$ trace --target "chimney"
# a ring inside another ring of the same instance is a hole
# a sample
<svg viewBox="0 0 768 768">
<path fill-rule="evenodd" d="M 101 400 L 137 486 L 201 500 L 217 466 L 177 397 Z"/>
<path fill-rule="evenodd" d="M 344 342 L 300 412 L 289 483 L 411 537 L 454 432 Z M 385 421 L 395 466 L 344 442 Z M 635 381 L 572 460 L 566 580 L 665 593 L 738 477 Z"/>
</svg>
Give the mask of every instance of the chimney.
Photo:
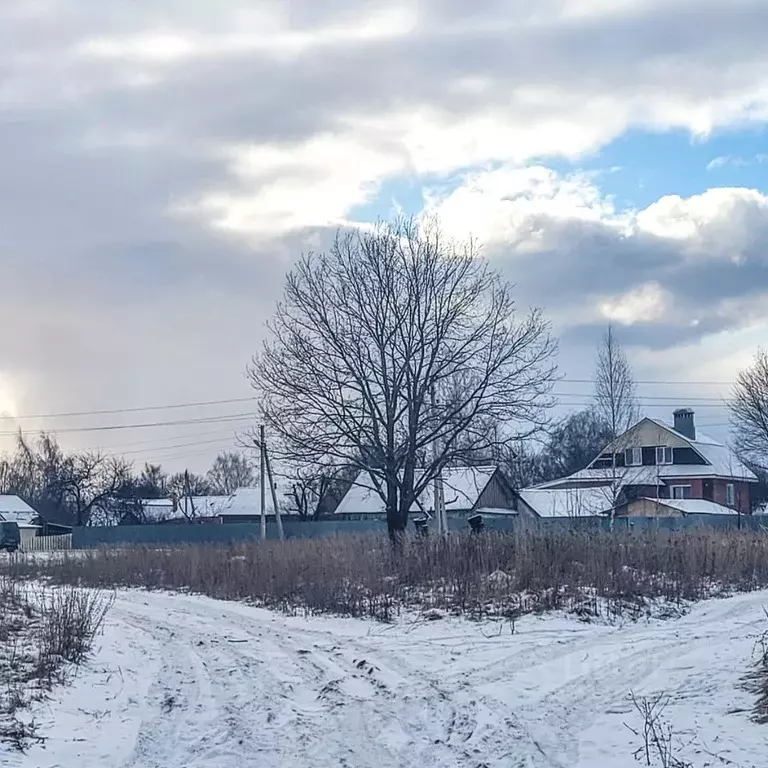
<svg viewBox="0 0 768 768">
<path fill-rule="evenodd" d="M 694 415 L 694 410 L 687 408 L 682 408 L 674 411 L 674 430 L 692 440 L 696 440 L 696 433 Z"/>
</svg>

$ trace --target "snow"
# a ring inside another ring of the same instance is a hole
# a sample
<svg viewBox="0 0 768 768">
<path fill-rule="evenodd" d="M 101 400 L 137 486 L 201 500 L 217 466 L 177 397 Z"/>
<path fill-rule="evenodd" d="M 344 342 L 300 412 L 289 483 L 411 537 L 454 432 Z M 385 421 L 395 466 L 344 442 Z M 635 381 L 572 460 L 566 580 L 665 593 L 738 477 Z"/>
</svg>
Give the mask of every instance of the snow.
<svg viewBox="0 0 768 768">
<path fill-rule="evenodd" d="M 497 470 L 497 466 L 480 466 L 476 467 L 445 468 L 442 475 L 444 491 L 445 507 L 447 511 L 467 510 L 473 508 L 484 490 Z M 379 494 L 374 490 L 367 472 L 361 472 L 336 509 L 336 514 L 385 514 L 384 503 Z M 433 509 L 433 486 L 430 482 L 429 487 L 423 492 L 420 498 L 421 505 L 426 509 Z M 420 511 L 419 505 L 414 503 L 411 508 L 411 513 Z"/>
<path fill-rule="evenodd" d="M 159 521 L 177 519 L 187 519 L 191 517 L 244 516 L 260 515 L 260 488 L 239 488 L 233 495 L 207 496 L 196 496 L 191 499 L 181 498 L 175 511 L 172 499 L 154 499 L 142 501 L 144 513 L 148 520 Z M 267 488 L 266 501 L 266 513 L 270 515 L 274 514 L 271 496 Z M 289 513 L 287 500 L 284 500 L 280 509 L 282 515 Z"/>
<path fill-rule="evenodd" d="M 38 514 L 25 502 L 19 497 L 15 495 L 0 495 L 0 521 L 7 522 L 15 522 L 21 527 L 40 527 L 34 525 L 34 521 L 38 518 Z"/>
<path fill-rule="evenodd" d="M 685 514 L 706 514 L 729 515 L 738 515 L 738 511 L 709 500 L 697 499 L 647 499 L 656 502 L 664 506 L 679 510 Z"/>
<path fill-rule="evenodd" d="M 733 479 L 751 482 L 751 477 L 740 475 L 735 468 L 733 472 L 720 470 L 706 465 L 657 465 L 637 467 L 618 468 L 615 475 L 616 479 L 623 484 L 640 485 L 656 485 L 660 479 L 664 483 L 677 478 L 712 478 Z M 576 472 L 570 476 L 542 484 L 543 488 L 554 487 L 567 481 L 593 481 L 610 482 L 613 476 L 613 470 L 609 469 L 585 469 Z"/>
<path fill-rule="evenodd" d="M 768 750 L 768 728 L 751 722 L 748 711 L 755 701 L 741 681 L 753 661 L 756 643 L 768 624 L 763 608 L 768 602 L 768 591 L 700 603 L 680 619 L 613 626 L 581 623 L 565 616 L 526 617 L 515 624 L 444 619 L 428 621 L 410 616 L 391 626 L 357 620 L 288 617 L 240 604 L 182 595 L 120 591 L 94 656 L 70 687 L 60 689 L 33 713 L 47 742 L 23 755 L 0 748 L 0 763 L 10 768 L 242 768 L 246 766 L 311 768 L 465 768 L 518 766 L 528 768 L 631 768 L 639 741 L 628 728 L 641 726 L 628 697 L 668 693 L 670 702 L 663 716 L 686 746 L 680 754 L 697 768 L 710 765 L 765 766 Z M 722 761 L 706 756 L 706 749 L 720 756 Z"/>
<path fill-rule="evenodd" d="M 519 492 L 520 498 L 542 518 L 562 517 L 593 516 L 601 514 L 611 509 L 610 488 L 602 487 L 553 489 L 524 489 Z"/>
</svg>

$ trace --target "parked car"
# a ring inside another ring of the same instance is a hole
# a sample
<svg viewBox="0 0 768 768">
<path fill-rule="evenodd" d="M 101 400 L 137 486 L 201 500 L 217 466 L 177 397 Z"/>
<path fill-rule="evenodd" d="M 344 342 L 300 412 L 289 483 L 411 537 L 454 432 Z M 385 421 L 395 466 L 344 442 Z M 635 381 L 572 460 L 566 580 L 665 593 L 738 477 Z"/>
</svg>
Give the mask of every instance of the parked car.
<svg viewBox="0 0 768 768">
<path fill-rule="evenodd" d="M 16 552 L 20 545 L 21 538 L 18 524 L 14 522 L 0 522 L 0 550 L 4 550 L 8 552 Z"/>
</svg>

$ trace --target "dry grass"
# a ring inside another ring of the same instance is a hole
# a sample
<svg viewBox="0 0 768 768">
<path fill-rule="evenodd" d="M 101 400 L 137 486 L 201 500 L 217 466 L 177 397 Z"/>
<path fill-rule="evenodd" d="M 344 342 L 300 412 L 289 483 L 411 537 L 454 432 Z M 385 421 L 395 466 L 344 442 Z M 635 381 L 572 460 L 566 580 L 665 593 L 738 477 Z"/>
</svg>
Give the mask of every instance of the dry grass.
<svg viewBox="0 0 768 768">
<path fill-rule="evenodd" d="M 222 599 L 243 600 L 291 612 L 330 613 L 388 620 L 401 609 L 439 609 L 472 617 L 495 616 L 513 617 L 528 612 L 558 609 L 575 610 L 588 616 L 605 612 L 634 615 L 645 611 L 649 602 L 662 600 L 672 605 L 730 591 L 746 591 L 768 586 L 768 536 L 751 532 L 640 532 L 532 531 L 513 534 L 452 535 L 445 538 L 406 538 L 401 552 L 394 552 L 385 538 L 374 535 L 231 545 L 88 551 L 50 561 L 17 561 L 13 567 L 19 576 L 47 578 L 54 582 L 104 588 L 125 587 L 186 590 Z"/>
<path fill-rule="evenodd" d="M 41 699 L 56 683 L 63 682 L 69 669 L 83 661 L 103 623 L 111 600 L 101 595 L 83 591 L 71 586 L 35 589 L 7 576 L 0 579 L 0 740 L 12 743 L 16 748 L 23 751 L 31 741 L 40 740 L 34 721 L 20 717 L 32 701 Z"/>
<path fill-rule="evenodd" d="M 768 630 L 765 630 L 755 647 L 757 658 L 753 667 L 745 677 L 747 688 L 758 697 L 753 712 L 754 719 L 757 723 L 768 724 Z M 768 610 L 765 615 L 768 619 Z"/>
</svg>

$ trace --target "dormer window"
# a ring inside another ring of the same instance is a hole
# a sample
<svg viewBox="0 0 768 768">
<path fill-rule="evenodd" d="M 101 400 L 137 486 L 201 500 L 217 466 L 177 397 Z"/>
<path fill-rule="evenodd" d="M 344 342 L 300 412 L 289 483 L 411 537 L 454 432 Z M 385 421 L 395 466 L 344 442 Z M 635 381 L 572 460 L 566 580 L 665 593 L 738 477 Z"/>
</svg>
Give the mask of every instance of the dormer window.
<svg viewBox="0 0 768 768">
<path fill-rule="evenodd" d="M 673 449 L 668 446 L 656 446 L 656 465 L 669 465 L 673 464 Z"/>
<path fill-rule="evenodd" d="M 625 462 L 626 466 L 642 466 L 642 448 L 638 447 L 633 447 L 625 449 Z"/>
</svg>

